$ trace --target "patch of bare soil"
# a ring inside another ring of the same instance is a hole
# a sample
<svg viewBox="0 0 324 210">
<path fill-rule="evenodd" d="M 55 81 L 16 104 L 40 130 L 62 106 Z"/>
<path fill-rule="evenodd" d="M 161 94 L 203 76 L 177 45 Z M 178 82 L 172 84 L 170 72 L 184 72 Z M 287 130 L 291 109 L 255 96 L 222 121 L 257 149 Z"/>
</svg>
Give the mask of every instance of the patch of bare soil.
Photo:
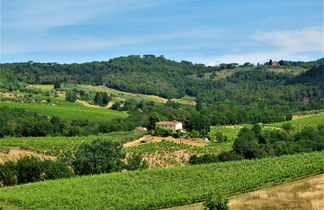
<svg viewBox="0 0 324 210">
<path fill-rule="evenodd" d="M 147 135 L 145 135 L 139 139 L 129 142 L 125 143 L 124 146 L 125 147 L 132 147 L 147 143 L 156 142 L 161 142 L 162 140 L 166 140 L 175 142 L 176 143 L 180 143 L 180 141 L 185 144 L 196 146 L 200 146 L 203 147 L 207 145 L 207 144 L 204 140 L 200 139 L 190 140 L 192 139 L 182 139 L 170 137 L 162 137 Z"/>
<path fill-rule="evenodd" d="M 41 154 L 34 152 L 26 150 L 22 150 L 17 148 L 11 148 L 9 152 L 0 152 L 0 163 L 3 163 L 7 161 L 16 161 L 21 158 L 25 156 L 34 157 L 36 157 L 42 160 L 54 160 L 57 158 L 54 156 L 52 156 Z"/>
</svg>

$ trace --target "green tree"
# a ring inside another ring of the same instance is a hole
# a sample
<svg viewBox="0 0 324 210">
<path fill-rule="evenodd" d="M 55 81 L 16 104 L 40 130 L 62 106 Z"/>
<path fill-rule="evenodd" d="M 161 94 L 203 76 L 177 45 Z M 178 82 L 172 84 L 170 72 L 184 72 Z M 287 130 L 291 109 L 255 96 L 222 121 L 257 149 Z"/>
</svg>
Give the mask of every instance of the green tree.
<svg viewBox="0 0 324 210">
<path fill-rule="evenodd" d="M 75 102 L 77 99 L 77 94 L 73 91 L 70 90 L 66 92 L 65 96 L 65 100 L 71 102 Z"/>
<path fill-rule="evenodd" d="M 242 128 L 238 136 L 233 145 L 233 149 L 236 154 L 241 154 L 245 156 L 245 158 L 249 159 L 256 158 L 256 154 L 259 148 L 259 145 L 258 140 L 255 133 L 251 130 L 247 128 Z"/>
<path fill-rule="evenodd" d="M 107 93 L 105 92 L 96 92 L 96 94 L 94 100 L 95 104 L 99 105 L 100 106 L 105 106 L 109 103 L 110 99 Z"/>
<path fill-rule="evenodd" d="M 74 159 L 72 163 L 73 168 L 76 174 L 80 175 L 84 175 L 104 173 L 119 171 L 124 168 L 124 164 L 123 160 L 125 156 L 124 152 L 122 150 L 122 146 L 120 143 L 107 139 L 102 139 L 98 138 L 89 143 L 85 142 L 79 146 L 77 151 L 74 156 Z"/>
<path fill-rule="evenodd" d="M 148 123 L 148 127 L 147 125 L 148 130 L 154 130 L 156 126 L 156 123 L 160 121 L 158 114 L 155 112 L 154 112 L 149 116 Z"/>
<path fill-rule="evenodd" d="M 201 114 L 195 114 L 191 116 L 187 122 L 186 120 L 185 127 L 186 129 L 190 131 L 195 130 L 200 131 L 205 130 L 207 134 L 210 130 L 210 123 L 209 119 L 205 116 Z"/>
</svg>

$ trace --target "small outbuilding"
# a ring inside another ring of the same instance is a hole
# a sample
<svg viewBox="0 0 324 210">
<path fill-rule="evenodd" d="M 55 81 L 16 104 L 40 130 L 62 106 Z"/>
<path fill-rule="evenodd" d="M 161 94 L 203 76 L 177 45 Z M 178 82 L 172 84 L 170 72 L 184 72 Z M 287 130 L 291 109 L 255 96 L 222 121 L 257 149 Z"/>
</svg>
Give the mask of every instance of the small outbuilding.
<svg viewBox="0 0 324 210">
<path fill-rule="evenodd" d="M 161 128 L 168 129 L 172 129 L 174 133 L 175 132 L 177 131 L 175 130 L 181 130 L 181 132 L 183 128 L 183 124 L 181 122 L 175 121 L 161 121 L 155 124 L 157 125 L 157 126 Z"/>
</svg>

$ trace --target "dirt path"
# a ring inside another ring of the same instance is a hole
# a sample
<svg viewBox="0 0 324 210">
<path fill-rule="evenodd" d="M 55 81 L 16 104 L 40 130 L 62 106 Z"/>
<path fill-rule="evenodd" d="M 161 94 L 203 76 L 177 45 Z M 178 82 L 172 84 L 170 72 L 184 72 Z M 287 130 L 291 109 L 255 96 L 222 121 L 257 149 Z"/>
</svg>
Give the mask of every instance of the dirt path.
<svg viewBox="0 0 324 210">
<path fill-rule="evenodd" d="M 0 163 L 3 163 L 7 161 L 15 161 L 25 156 L 27 156 L 31 157 L 31 156 L 40 158 L 42 160 L 48 159 L 49 160 L 54 160 L 57 158 L 54 156 L 45 155 L 30 151 L 18 149 L 19 148 L 11 148 L 9 152 L 8 153 L 0 152 Z"/>
<path fill-rule="evenodd" d="M 146 135 L 141 138 L 124 144 L 124 147 L 132 147 L 147 143 L 156 142 L 161 142 L 162 140 L 166 140 L 171 141 L 176 143 L 180 143 L 180 141 L 185 144 L 196 146 L 200 146 L 203 147 L 207 145 L 208 144 L 201 139 L 196 140 L 182 139 L 175 138 L 168 136 L 170 137 L 161 137 Z"/>
<path fill-rule="evenodd" d="M 293 209 L 300 210 L 320 210 L 324 209 L 324 174 L 314 176 L 294 181 L 280 185 L 238 195 L 231 198 L 229 203 L 230 209 L 237 210 L 260 210 L 264 209 L 279 210 Z M 178 207 L 168 208 L 168 210 L 203 210 L 203 203 L 195 203 L 195 204 L 180 206 Z"/>
</svg>

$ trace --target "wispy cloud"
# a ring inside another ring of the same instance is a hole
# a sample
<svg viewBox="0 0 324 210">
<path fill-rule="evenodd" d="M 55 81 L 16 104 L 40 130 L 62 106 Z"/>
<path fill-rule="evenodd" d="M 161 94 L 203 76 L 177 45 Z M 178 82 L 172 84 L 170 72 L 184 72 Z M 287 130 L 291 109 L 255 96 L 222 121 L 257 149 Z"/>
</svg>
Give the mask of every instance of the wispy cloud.
<svg viewBox="0 0 324 210">
<path fill-rule="evenodd" d="M 258 32 L 256 35 L 252 36 L 253 39 L 259 41 L 266 43 L 264 44 L 272 45 L 278 47 L 281 51 L 288 52 L 293 54 L 302 52 L 319 51 L 323 51 L 323 38 L 324 36 L 322 27 L 312 27 L 301 30 L 297 31 L 290 31 L 268 32 Z"/>
<path fill-rule="evenodd" d="M 312 59 L 304 54 L 315 52 L 324 54 L 323 38 L 324 36 L 322 27 L 311 27 L 296 31 L 288 31 L 266 32 L 258 32 L 251 37 L 251 39 L 260 42 L 261 45 L 266 46 L 274 47 L 274 49 L 267 51 L 252 52 L 237 54 L 228 54 L 219 56 L 215 56 L 202 58 L 193 58 L 193 60 L 210 65 L 217 65 L 221 63 L 229 63 L 234 62 L 239 63 L 250 62 L 255 63 L 268 61 L 269 59 L 278 60 L 282 59 L 287 60 L 307 60 Z"/>
</svg>

